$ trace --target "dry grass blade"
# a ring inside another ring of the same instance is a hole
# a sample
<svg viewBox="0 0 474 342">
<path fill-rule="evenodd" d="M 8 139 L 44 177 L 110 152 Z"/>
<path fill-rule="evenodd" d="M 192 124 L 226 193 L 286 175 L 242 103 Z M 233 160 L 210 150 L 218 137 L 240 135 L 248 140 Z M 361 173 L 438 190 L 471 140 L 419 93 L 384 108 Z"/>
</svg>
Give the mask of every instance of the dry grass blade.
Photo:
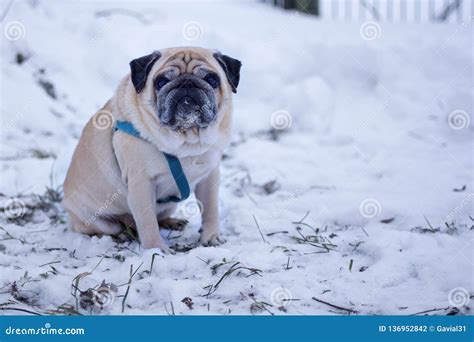
<svg viewBox="0 0 474 342">
<path fill-rule="evenodd" d="M 67 304 L 62 304 L 55 309 L 53 310 L 47 310 L 46 313 L 48 315 L 53 315 L 78 316 L 82 316 L 82 314 L 76 310 L 75 310 L 74 306 Z"/>
<path fill-rule="evenodd" d="M 329 252 L 336 249 L 337 245 L 333 244 L 330 240 L 325 237 L 321 235 L 303 235 L 301 232 L 301 228 L 297 226 L 297 232 L 298 232 L 300 236 L 294 236 L 290 237 L 293 238 L 297 243 L 301 244 L 305 244 L 318 248 L 322 249 L 326 252 Z"/>
<path fill-rule="evenodd" d="M 309 224 L 303 221 L 309 216 L 310 212 L 309 210 L 303 217 L 303 218 L 298 221 L 292 222 L 292 224 L 296 225 L 296 230 L 299 236 L 291 236 L 291 238 L 300 244 L 307 244 L 317 248 L 324 249 L 320 252 L 328 252 L 336 249 L 337 245 L 333 244 L 330 240 L 319 233 L 319 228 L 314 228 Z M 304 235 L 302 232 L 302 226 L 309 228 L 312 232 L 312 234 Z"/>
<path fill-rule="evenodd" d="M 345 311 L 349 313 L 356 314 L 358 313 L 358 311 L 353 309 L 347 308 L 346 308 L 333 304 L 330 303 L 314 297 L 312 297 L 312 299 L 318 302 L 329 306 L 339 310 Z"/>
<path fill-rule="evenodd" d="M 267 241 L 265 239 L 261 229 L 259 225 L 255 216 L 256 215 L 252 215 L 253 218 L 258 229 L 260 234 L 263 241 L 263 242 L 267 243 Z"/>
<path fill-rule="evenodd" d="M 1 227 L 0 226 L 0 230 L 4 231 L 6 235 L 6 237 L 2 239 L 0 239 L 0 241 L 12 240 L 16 240 L 20 241 L 21 244 L 27 244 L 27 241 L 24 239 L 20 237 L 16 237 L 10 234 L 5 228 Z"/>
<path fill-rule="evenodd" d="M 75 299 L 76 305 L 76 311 L 80 310 L 79 309 L 79 299 L 77 295 L 79 290 L 80 293 L 79 284 L 81 279 L 88 276 L 92 274 L 91 272 L 84 272 L 79 274 L 73 279 L 71 286 L 73 290 L 72 295 Z"/>
<path fill-rule="evenodd" d="M 129 293 L 130 288 L 132 281 L 132 279 L 134 276 L 136 274 L 143 264 L 143 261 L 134 272 L 133 269 L 133 264 L 130 265 L 130 273 L 129 280 L 128 282 L 126 291 L 122 300 L 122 310 L 121 312 L 123 313 L 125 309 L 125 303 Z"/>
<path fill-rule="evenodd" d="M 243 266 L 238 266 L 242 264 L 239 262 L 235 262 L 221 277 L 214 285 L 207 286 L 209 287 L 208 293 L 203 296 L 207 297 L 216 291 L 221 283 L 228 277 L 235 272 L 241 270 L 246 270 L 250 272 L 251 273 L 246 276 L 248 277 L 253 275 L 257 275 L 261 276 L 261 270 L 254 268 L 247 267 Z"/>
<path fill-rule="evenodd" d="M 413 316 L 425 314 L 438 311 L 446 311 L 450 309 L 450 307 L 447 307 L 443 308 L 436 308 L 428 310 L 426 310 L 419 312 L 411 314 L 409 315 L 412 316 Z"/>
<path fill-rule="evenodd" d="M 160 254 L 158 253 L 153 253 L 151 261 L 149 273 L 151 274 L 151 272 L 152 272 L 155 259 L 156 256 L 160 256 Z"/>
<path fill-rule="evenodd" d="M 0 310 L 5 311 L 14 311 L 27 313 L 38 316 L 42 316 L 42 314 L 37 312 L 32 311 L 27 309 L 12 307 L 0 307 Z"/>
<path fill-rule="evenodd" d="M 311 211 L 307 211 L 305 215 L 304 214 L 303 218 L 298 221 L 294 222 L 291 223 L 295 224 L 302 224 L 307 217 L 309 216 L 310 212 Z"/>
</svg>

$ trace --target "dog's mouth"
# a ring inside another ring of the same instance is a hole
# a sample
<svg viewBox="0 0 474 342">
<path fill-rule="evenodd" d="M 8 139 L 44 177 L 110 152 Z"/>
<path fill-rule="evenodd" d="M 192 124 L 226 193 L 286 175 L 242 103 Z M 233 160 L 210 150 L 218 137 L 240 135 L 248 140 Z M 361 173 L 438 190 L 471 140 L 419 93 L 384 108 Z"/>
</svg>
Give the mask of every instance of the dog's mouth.
<svg viewBox="0 0 474 342">
<path fill-rule="evenodd" d="M 191 128 L 179 128 L 173 131 L 181 135 L 185 136 L 190 132 L 192 132 L 194 135 L 199 136 L 201 132 L 201 128 L 195 126 Z"/>
<path fill-rule="evenodd" d="M 176 101 L 177 103 L 173 109 L 173 114 L 167 123 L 171 129 L 182 132 L 190 129 L 198 133 L 200 129 L 206 129 L 214 117 L 212 109 L 208 108 L 208 104 L 198 104 L 195 98 L 200 96 L 191 96 L 187 95 Z"/>
<path fill-rule="evenodd" d="M 215 96 L 213 89 L 207 83 L 195 76 L 191 75 L 182 75 L 159 91 L 158 110 L 158 115 L 162 124 L 177 132 L 184 133 L 190 130 L 199 135 L 200 130 L 205 129 L 216 120 L 217 112 Z"/>
</svg>

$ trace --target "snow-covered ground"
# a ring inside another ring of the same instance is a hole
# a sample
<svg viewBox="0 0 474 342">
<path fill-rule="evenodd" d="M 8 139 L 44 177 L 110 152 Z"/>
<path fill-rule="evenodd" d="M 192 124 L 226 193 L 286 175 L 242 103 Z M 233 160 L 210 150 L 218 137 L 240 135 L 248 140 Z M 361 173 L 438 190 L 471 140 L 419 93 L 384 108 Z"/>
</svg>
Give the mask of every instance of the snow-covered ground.
<svg viewBox="0 0 474 342">
<path fill-rule="evenodd" d="M 473 262 L 473 134 L 472 21 L 455 24 L 430 24 L 350 23 L 326 21 L 252 2 L 145 2 L 15 1 L 9 9 L 4 0 L 1 43 L 1 130 L 0 307 L 7 314 L 21 313 L 17 309 L 42 313 L 159 314 L 411 314 L 427 310 L 429 314 L 472 314 L 474 285 Z M 68 231 L 65 215 L 57 201 L 73 148 L 86 121 L 112 94 L 120 78 L 128 72 L 128 61 L 157 49 L 181 45 L 194 45 L 217 48 L 243 62 L 241 81 L 235 100 L 234 135 L 222 165 L 221 207 L 222 231 L 227 243 L 218 247 L 193 247 L 198 238 L 199 220 L 191 199 L 180 212 L 192 219 L 184 234 L 162 231 L 168 242 L 182 252 L 165 256 L 141 249 L 138 243 L 127 238 L 89 237 Z"/>
</svg>

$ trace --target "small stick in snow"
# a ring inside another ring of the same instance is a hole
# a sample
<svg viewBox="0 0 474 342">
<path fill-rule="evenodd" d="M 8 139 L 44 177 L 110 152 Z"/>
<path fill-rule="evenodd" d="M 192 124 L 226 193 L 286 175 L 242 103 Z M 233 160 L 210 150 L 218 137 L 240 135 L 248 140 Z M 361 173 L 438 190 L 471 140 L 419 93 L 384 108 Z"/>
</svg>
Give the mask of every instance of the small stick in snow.
<svg viewBox="0 0 474 342">
<path fill-rule="evenodd" d="M 266 236 L 272 236 L 278 234 L 287 234 L 290 232 L 286 231 L 279 231 L 275 232 L 267 233 Z"/>
<path fill-rule="evenodd" d="M 38 267 L 42 267 L 53 264 L 60 263 L 62 262 L 60 261 L 51 261 L 53 262 L 49 262 L 38 266 Z"/>
<path fill-rule="evenodd" d="M 290 258 L 288 255 L 287 263 L 285 267 L 283 267 L 287 270 L 289 270 L 293 267 L 289 267 L 290 259 Z"/>
<path fill-rule="evenodd" d="M 79 274 L 74 278 L 73 278 L 71 286 L 73 290 L 71 294 L 75 298 L 76 304 L 76 311 L 80 310 L 79 309 L 79 298 L 77 297 L 77 293 L 78 291 L 81 292 L 79 288 L 79 284 L 82 278 L 86 277 L 92 274 L 91 272 L 84 272 Z"/>
<path fill-rule="evenodd" d="M 168 303 L 165 303 L 164 306 L 165 309 L 168 316 L 169 316 L 173 315 L 174 317 L 175 313 L 173 303 L 172 301 L 169 302 L 171 306 L 171 314 L 168 310 Z"/>
<path fill-rule="evenodd" d="M 274 316 L 274 313 L 267 308 L 267 306 L 272 306 L 271 304 L 263 302 L 260 302 L 255 299 L 255 295 L 253 294 L 249 294 L 248 297 L 252 299 L 254 303 L 252 304 L 254 305 L 253 307 L 256 308 L 262 309 L 266 311 L 271 315 Z M 242 297 L 244 297 L 246 296 L 241 292 L 240 293 Z M 251 307 L 251 311 L 252 311 L 252 306 Z"/>
<path fill-rule="evenodd" d="M 295 224 L 302 224 L 307 217 L 309 216 L 310 212 L 311 211 L 307 211 L 306 213 L 300 221 L 294 222 L 291 223 Z"/>
<path fill-rule="evenodd" d="M 204 260 L 198 256 L 196 257 L 207 265 L 209 265 L 209 264 L 211 260 L 210 259 L 206 260 L 208 261 Z"/>
<path fill-rule="evenodd" d="M 171 308 L 172 312 L 173 317 L 175 314 L 174 306 L 172 301 L 170 301 Z"/>
<path fill-rule="evenodd" d="M 433 229 L 433 227 L 428 219 L 424 214 L 423 216 L 424 218 L 430 228 L 434 233 L 435 229 L 434 227 Z"/>
<path fill-rule="evenodd" d="M 90 272 L 87 272 L 91 274 L 95 271 L 95 270 L 101 263 L 103 260 L 105 256 L 105 254 L 103 254 L 96 265 L 93 268 Z"/>
<path fill-rule="evenodd" d="M 346 308 L 336 305 L 330 303 L 314 297 L 311 298 L 316 301 L 329 306 L 335 308 L 339 310 L 342 310 L 350 313 L 354 313 L 355 315 L 359 311 L 347 308 Z"/>
<path fill-rule="evenodd" d="M 356 251 L 359 246 L 365 242 L 363 241 L 358 241 L 358 242 L 354 244 L 350 243 L 348 244 L 353 247 L 352 252 Z"/>
<path fill-rule="evenodd" d="M 447 310 L 451 308 L 449 307 L 445 307 L 447 308 L 436 308 L 432 309 L 419 312 L 411 314 L 410 315 L 412 316 L 428 313 L 432 312 L 437 311 Z"/>
<path fill-rule="evenodd" d="M 134 272 L 133 269 L 133 264 L 130 265 L 130 274 L 127 288 L 122 301 L 122 313 L 124 312 L 125 306 L 125 302 L 128 296 L 133 276 L 135 275 L 143 264 L 143 261 Z"/>
<path fill-rule="evenodd" d="M 263 241 L 263 242 L 267 243 L 267 241 L 266 241 L 262 232 L 255 216 L 256 215 L 252 215 L 258 229 L 260 233 L 261 237 Z"/>
<path fill-rule="evenodd" d="M 156 256 L 160 256 L 160 254 L 158 253 L 154 253 L 152 256 L 150 268 L 149 273 L 150 275 L 153 269 L 154 261 Z"/>
<path fill-rule="evenodd" d="M 6 308 L 0 307 L 0 310 L 6 311 L 10 310 L 13 311 L 17 311 L 22 312 L 29 313 L 33 315 L 41 316 L 43 315 L 37 312 L 32 311 L 25 309 L 13 307 L 4 307 Z"/>
<path fill-rule="evenodd" d="M 238 261 L 237 261 L 223 274 L 216 284 L 207 286 L 206 288 L 209 288 L 208 293 L 204 295 L 203 296 L 203 297 L 207 297 L 216 291 L 224 279 L 229 276 L 236 271 L 241 270 L 246 270 L 250 272 L 247 276 L 248 277 L 255 275 L 261 276 L 261 270 L 254 268 L 247 267 L 243 266 L 237 266 L 242 263 Z"/>
<path fill-rule="evenodd" d="M 0 240 L 0 241 L 13 240 L 17 240 L 21 242 L 21 244 L 29 244 L 26 240 L 22 238 L 18 238 L 10 234 L 5 228 L 1 227 L 0 226 L 0 230 L 4 231 L 6 234 L 6 238 Z"/>
</svg>

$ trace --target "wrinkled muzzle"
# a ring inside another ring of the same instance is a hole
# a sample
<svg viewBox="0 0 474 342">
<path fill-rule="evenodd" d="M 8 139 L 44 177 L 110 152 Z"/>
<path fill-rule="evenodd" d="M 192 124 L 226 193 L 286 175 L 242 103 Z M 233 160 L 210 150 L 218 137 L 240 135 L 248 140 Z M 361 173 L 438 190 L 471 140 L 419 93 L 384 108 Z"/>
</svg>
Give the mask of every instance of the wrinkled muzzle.
<svg viewBox="0 0 474 342">
<path fill-rule="evenodd" d="M 205 128 L 211 124 L 216 118 L 217 112 L 217 107 L 215 94 L 213 88 L 206 82 L 194 75 L 181 75 L 158 91 L 158 115 L 162 124 L 168 126 L 174 130 L 185 130 L 193 128 Z"/>
</svg>

